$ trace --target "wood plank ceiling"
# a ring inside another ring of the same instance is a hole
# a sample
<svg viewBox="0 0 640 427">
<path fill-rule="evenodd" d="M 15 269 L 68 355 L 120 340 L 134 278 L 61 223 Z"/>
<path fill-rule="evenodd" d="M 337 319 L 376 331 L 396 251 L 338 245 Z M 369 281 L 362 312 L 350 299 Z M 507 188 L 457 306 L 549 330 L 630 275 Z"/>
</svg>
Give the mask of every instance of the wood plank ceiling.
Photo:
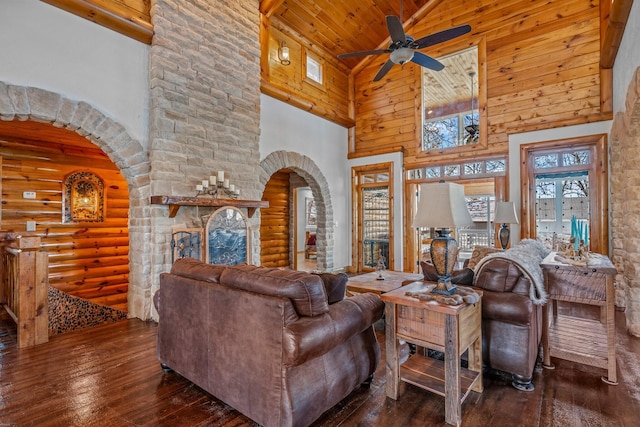
<svg viewBox="0 0 640 427">
<path fill-rule="evenodd" d="M 289 0 L 260 0 L 260 11 L 270 19 L 277 19 L 313 44 L 336 54 L 388 47 L 388 33 L 385 21 L 385 15 L 398 15 L 403 23 L 411 23 L 443 0 L 344 0 L 338 2 L 334 0 L 311 0 L 307 1 Z M 342 60 L 350 69 L 357 65 L 363 58 L 357 57 Z"/>
</svg>

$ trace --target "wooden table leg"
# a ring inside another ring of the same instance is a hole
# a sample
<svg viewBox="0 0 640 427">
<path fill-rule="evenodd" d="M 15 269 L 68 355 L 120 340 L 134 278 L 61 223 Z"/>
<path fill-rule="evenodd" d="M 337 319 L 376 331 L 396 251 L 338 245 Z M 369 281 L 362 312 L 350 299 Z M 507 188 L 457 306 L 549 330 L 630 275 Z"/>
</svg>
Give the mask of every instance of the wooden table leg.
<svg viewBox="0 0 640 427">
<path fill-rule="evenodd" d="M 387 376 L 386 381 L 386 395 L 397 401 L 399 389 L 399 364 L 398 345 L 396 335 L 396 304 L 387 302 L 385 302 L 385 327 L 386 363 L 386 372 Z"/>
<path fill-rule="evenodd" d="M 602 380 L 608 384 L 613 385 L 617 385 L 616 359 L 615 340 L 615 320 L 614 293 L 613 280 L 612 276 L 608 276 L 606 286 L 606 300 L 605 304 L 606 310 L 607 347 L 608 355 L 608 375 L 606 379 L 603 376 Z"/>
<path fill-rule="evenodd" d="M 551 364 L 549 350 L 549 306 L 553 300 L 549 300 L 547 303 L 542 306 L 542 335 L 543 361 L 543 367 L 547 369 L 555 369 L 554 365 Z M 556 320 L 554 317 L 554 321 Z"/>
<path fill-rule="evenodd" d="M 459 349 L 459 335 L 458 320 L 457 316 L 447 314 L 445 317 L 445 415 L 445 421 L 449 424 L 457 426 L 461 426 L 461 391 Z"/>
</svg>

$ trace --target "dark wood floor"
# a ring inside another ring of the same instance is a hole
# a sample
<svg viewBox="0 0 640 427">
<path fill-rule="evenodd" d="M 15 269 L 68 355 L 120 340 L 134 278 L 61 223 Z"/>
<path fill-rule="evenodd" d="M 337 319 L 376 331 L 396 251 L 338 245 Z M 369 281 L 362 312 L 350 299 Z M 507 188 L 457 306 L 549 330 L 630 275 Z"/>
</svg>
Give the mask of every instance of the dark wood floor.
<svg viewBox="0 0 640 427">
<path fill-rule="evenodd" d="M 156 324 L 135 319 L 52 337 L 50 342 L 30 349 L 17 350 L 15 330 L 4 310 L 0 311 L 0 426 L 255 426 L 251 421 L 176 374 L 163 374 L 156 359 Z M 606 371 L 555 359 L 556 369 L 536 372 L 534 379 L 536 390 L 530 393 L 517 391 L 509 385 L 509 378 L 493 373 L 485 373 L 485 391 L 481 394 L 472 393 L 462 406 L 464 426 L 640 426 L 640 339 L 631 337 L 625 332 L 623 313 L 617 312 L 618 386 L 608 386 L 599 379 Z M 396 402 L 384 396 L 384 363 L 380 364 L 372 388 L 360 388 L 320 418 L 313 426 L 409 426 L 444 425 L 444 399 L 410 385 L 403 385 L 400 399 Z M 379 338 L 383 344 L 384 336 L 381 332 Z"/>
</svg>

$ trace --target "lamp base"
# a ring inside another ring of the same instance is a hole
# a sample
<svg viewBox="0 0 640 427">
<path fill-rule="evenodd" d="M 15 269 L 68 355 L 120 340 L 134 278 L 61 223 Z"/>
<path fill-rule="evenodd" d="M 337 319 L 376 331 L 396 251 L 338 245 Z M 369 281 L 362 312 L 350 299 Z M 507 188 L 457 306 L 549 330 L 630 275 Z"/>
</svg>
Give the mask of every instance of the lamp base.
<svg viewBox="0 0 640 427">
<path fill-rule="evenodd" d="M 499 238 L 500 244 L 503 250 L 506 250 L 507 246 L 508 246 L 510 238 L 510 231 L 506 223 L 503 223 L 500 230 L 499 231 Z"/>
<path fill-rule="evenodd" d="M 455 292 L 457 288 L 451 281 L 451 277 L 439 277 L 437 285 L 430 292 L 443 295 L 451 295 Z"/>
<path fill-rule="evenodd" d="M 458 255 L 459 250 L 457 242 L 450 235 L 450 230 L 447 228 L 442 228 L 438 237 L 431 242 L 430 251 L 431 260 L 438 275 L 438 281 L 437 286 L 430 292 L 445 295 L 450 295 L 454 292 L 456 288 L 451 281 L 451 277 Z"/>
</svg>

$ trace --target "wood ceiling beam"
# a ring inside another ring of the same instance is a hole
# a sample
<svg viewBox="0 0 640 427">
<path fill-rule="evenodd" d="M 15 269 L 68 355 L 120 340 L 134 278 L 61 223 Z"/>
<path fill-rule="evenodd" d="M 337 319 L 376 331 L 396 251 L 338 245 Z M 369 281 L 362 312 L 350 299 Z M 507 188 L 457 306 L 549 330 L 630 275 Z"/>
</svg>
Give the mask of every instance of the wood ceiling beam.
<svg viewBox="0 0 640 427">
<path fill-rule="evenodd" d="M 119 6 L 117 2 L 102 0 L 40 0 L 49 4 L 98 24 L 146 44 L 151 44 L 153 33 L 153 28 L 150 22 L 146 21 L 149 11 L 137 10 Z"/>
<path fill-rule="evenodd" d="M 268 18 L 270 18 L 274 13 L 284 2 L 284 0 L 261 0 L 259 8 L 260 12 Z"/>
<path fill-rule="evenodd" d="M 603 23 L 605 26 L 604 35 L 601 44 L 601 52 L 600 67 L 604 69 L 608 69 L 613 67 L 621 42 L 633 2 L 633 0 L 615 0 L 609 5 L 603 0 L 604 8 L 610 8 L 607 20 L 603 15 Z"/>
</svg>

